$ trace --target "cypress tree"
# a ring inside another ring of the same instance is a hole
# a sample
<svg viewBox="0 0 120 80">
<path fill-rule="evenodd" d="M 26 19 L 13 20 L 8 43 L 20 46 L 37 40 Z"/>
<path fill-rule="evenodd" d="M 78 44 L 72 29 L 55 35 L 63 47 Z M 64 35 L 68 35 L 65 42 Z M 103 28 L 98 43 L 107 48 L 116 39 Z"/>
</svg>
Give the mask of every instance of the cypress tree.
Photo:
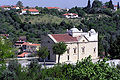
<svg viewBox="0 0 120 80">
<path fill-rule="evenodd" d="M 119 6 L 119 1 L 117 4 L 117 11 L 120 7 Z"/>
<path fill-rule="evenodd" d="M 114 4 L 113 6 L 112 0 L 110 0 L 109 3 L 108 9 L 109 8 L 114 9 Z"/>
<path fill-rule="evenodd" d="M 87 8 L 91 8 L 90 0 L 88 0 L 88 3 Z"/>
</svg>

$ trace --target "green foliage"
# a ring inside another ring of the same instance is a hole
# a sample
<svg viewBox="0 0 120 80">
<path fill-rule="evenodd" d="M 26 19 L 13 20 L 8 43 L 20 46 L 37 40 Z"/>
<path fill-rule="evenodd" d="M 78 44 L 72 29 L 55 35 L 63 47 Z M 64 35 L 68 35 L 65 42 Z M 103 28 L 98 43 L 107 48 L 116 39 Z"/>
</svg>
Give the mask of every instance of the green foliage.
<svg viewBox="0 0 120 80">
<path fill-rule="evenodd" d="M 40 48 L 38 52 L 37 51 L 39 58 L 40 56 L 43 60 L 44 59 L 49 55 L 48 48 L 47 47 L 43 47 L 41 48 Z"/>
<path fill-rule="evenodd" d="M 114 9 L 114 4 L 113 6 L 112 0 L 110 0 L 109 3 L 108 8 L 113 9 Z"/>
<path fill-rule="evenodd" d="M 37 51 L 37 55 L 40 56 L 38 57 L 44 59 L 44 66 L 45 64 L 45 58 L 49 56 L 47 55 L 50 55 L 49 51 L 48 53 L 48 48 L 47 47 L 43 47 L 41 48 Z"/>
<path fill-rule="evenodd" d="M 59 54 L 59 55 L 63 54 L 66 50 L 67 47 L 64 42 L 60 42 L 55 44 L 54 43 L 53 50 L 54 55 L 55 54 Z"/>
<path fill-rule="evenodd" d="M 29 14 L 30 14 L 30 11 L 27 10 L 26 13 Z"/>
<path fill-rule="evenodd" d="M 111 56 L 111 58 L 120 58 L 120 36 L 116 39 L 118 40 L 116 40 L 110 45 L 110 49 L 109 52 Z"/>
<path fill-rule="evenodd" d="M 98 0 L 94 0 L 92 4 L 92 8 L 101 8 L 102 6 L 102 2 Z"/>
<path fill-rule="evenodd" d="M 60 42 L 53 45 L 53 53 L 58 55 L 58 65 L 60 60 L 60 55 L 64 54 L 65 50 L 66 52 L 67 46 L 64 42 Z"/>
<path fill-rule="evenodd" d="M 12 47 L 12 45 L 9 40 L 6 39 L 2 37 L 0 37 L 0 62 L 5 62 L 3 61 L 7 58 L 12 58 L 14 56 L 14 52 L 12 51 L 14 51 Z"/>
<path fill-rule="evenodd" d="M 41 68 L 41 66 L 38 62 L 37 60 L 31 61 L 31 63 L 27 66 L 29 67 L 21 67 L 21 66 L 16 60 L 12 61 L 9 62 L 8 65 L 9 63 L 8 67 L 4 65 L 4 64 L 0 66 L 0 79 L 3 80 L 119 80 L 120 78 L 120 72 L 119 65 L 117 68 L 113 67 L 110 67 L 106 61 L 109 60 L 105 58 L 101 61 L 99 61 L 95 63 L 92 62 L 91 57 L 92 56 L 90 56 L 86 58 L 81 60 L 82 61 L 78 61 L 75 65 L 69 64 L 54 65 L 54 67 L 48 68 Z"/>
<path fill-rule="evenodd" d="M 23 3 L 20 1 L 18 1 L 16 5 L 16 6 L 23 7 Z"/>
<path fill-rule="evenodd" d="M 77 16 L 84 17 L 86 13 L 79 7 L 78 8 L 77 6 L 72 8 L 68 11 L 71 13 L 77 13 L 79 15 Z"/>
</svg>

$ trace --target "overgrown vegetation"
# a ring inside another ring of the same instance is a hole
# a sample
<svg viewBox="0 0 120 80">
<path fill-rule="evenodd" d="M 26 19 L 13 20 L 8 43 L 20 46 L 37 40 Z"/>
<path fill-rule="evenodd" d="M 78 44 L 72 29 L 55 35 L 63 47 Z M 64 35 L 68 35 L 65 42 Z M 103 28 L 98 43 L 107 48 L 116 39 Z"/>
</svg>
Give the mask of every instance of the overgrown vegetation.
<svg viewBox="0 0 120 80">
<path fill-rule="evenodd" d="M 119 35 L 120 33 L 120 12 L 119 7 L 117 11 L 114 10 L 113 7 L 112 1 L 107 2 L 104 4 L 100 1 L 99 0 L 95 0 L 92 4 L 91 6 L 90 1 L 90 0 L 88 2 L 88 6 L 83 8 L 77 6 L 72 8 L 68 11 L 69 12 L 76 13 L 80 16 L 79 17 L 78 19 L 67 19 L 62 17 L 63 14 L 67 12 L 63 10 L 64 11 L 59 11 L 56 9 L 54 9 L 50 10 L 46 8 L 36 7 L 36 9 L 38 9 L 40 13 L 39 15 L 20 15 L 15 12 L 19 12 L 19 10 L 13 10 L 7 11 L 1 10 L 0 13 L 0 34 L 9 34 L 10 36 L 11 41 L 13 42 L 17 41 L 19 36 L 25 36 L 27 37 L 27 41 L 35 43 L 40 43 L 41 41 L 41 35 L 51 34 L 64 33 L 66 32 L 66 29 L 70 29 L 71 28 L 75 25 L 78 29 L 83 29 L 83 31 L 87 31 L 93 28 L 99 33 L 99 53 L 104 52 L 105 52 L 107 57 L 109 50 L 111 50 L 111 49 L 110 45 L 114 42 Z M 106 6 L 105 8 L 103 7 Z"/>
<path fill-rule="evenodd" d="M 98 61 L 97 63 L 93 63 L 91 59 L 91 57 L 89 57 L 85 59 L 80 62 L 78 62 L 74 65 L 70 64 L 54 65 L 56 66 L 49 68 L 41 68 L 41 65 L 37 63 L 39 62 L 36 60 L 31 62 L 28 66 L 29 67 L 21 67 L 21 66 L 16 60 L 14 61 L 10 61 L 8 67 L 4 65 L 3 64 L 0 68 L 0 79 L 3 80 L 62 80 L 60 79 L 65 80 L 106 80 L 104 79 L 109 80 L 119 80 L 120 78 L 120 69 L 118 68 L 111 67 L 106 63 L 105 63 L 107 59 L 103 59 L 103 61 Z"/>
</svg>

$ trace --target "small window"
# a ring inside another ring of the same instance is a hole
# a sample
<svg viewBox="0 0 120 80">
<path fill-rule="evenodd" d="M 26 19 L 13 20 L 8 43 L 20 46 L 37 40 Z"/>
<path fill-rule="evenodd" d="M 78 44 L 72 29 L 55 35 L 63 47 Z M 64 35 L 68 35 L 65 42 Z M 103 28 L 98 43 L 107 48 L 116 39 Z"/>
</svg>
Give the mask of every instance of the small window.
<svg viewBox="0 0 120 80">
<path fill-rule="evenodd" d="M 68 61 L 69 59 L 69 54 L 68 56 Z"/>
<path fill-rule="evenodd" d="M 48 51 L 49 55 L 48 56 L 48 60 L 50 60 L 50 51 Z"/>
<path fill-rule="evenodd" d="M 96 51 L 96 46 L 94 49 L 94 54 Z"/>
<path fill-rule="evenodd" d="M 85 47 L 83 47 L 81 48 L 83 53 L 85 52 Z"/>
<path fill-rule="evenodd" d="M 69 54 L 69 49 L 67 49 L 67 53 Z"/>
<path fill-rule="evenodd" d="M 73 48 L 74 52 L 75 54 L 76 52 L 76 48 Z"/>
<path fill-rule="evenodd" d="M 85 42 L 85 40 L 82 41 Z"/>
</svg>

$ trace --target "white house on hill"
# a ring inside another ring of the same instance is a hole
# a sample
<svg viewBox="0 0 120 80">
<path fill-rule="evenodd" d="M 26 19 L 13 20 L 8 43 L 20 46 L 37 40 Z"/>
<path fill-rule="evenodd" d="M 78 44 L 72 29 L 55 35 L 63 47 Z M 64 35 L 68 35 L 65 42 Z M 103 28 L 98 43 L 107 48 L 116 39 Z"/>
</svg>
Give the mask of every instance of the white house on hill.
<svg viewBox="0 0 120 80">
<path fill-rule="evenodd" d="M 67 13 L 62 15 L 66 18 L 78 18 L 78 14 L 72 13 Z"/>
<path fill-rule="evenodd" d="M 58 59 L 58 55 L 55 55 L 53 52 L 52 48 L 55 43 L 64 42 L 67 46 L 67 51 L 62 55 L 61 55 L 60 59 L 60 63 L 64 63 L 62 62 L 69 63 L 76 63 L 76 62 L 81 60 L 81 59 L 89 56 L 90 54 L 92 57 L 92 59 L 94 59 L 98 58 L 98 33 L 93 29 L 91 29 L 91 30 L 87 32 L 83 32 L 81 28 L 81 30 L 78 30 L 77 28 L 73 28 L 69 30 L 67 30 L 67 33 L 63 34 L 48 34 L 48 36 L 45 36 L 42 38 L 41 47 L 45 46 L 48 47 L 50 54 L 48 57 L 48 60 L 53 61 L 57 63 Z"/>
<path fill-rule="evenodd" d="M 29 14 L 33 14 L 34 15 L 39 14 L 39 11 L 36 9 L 22 9 L 20 14 L 22 15 L 23 14 L 27 14 L 27 11 L 29 11 Z"/>
</svg>

